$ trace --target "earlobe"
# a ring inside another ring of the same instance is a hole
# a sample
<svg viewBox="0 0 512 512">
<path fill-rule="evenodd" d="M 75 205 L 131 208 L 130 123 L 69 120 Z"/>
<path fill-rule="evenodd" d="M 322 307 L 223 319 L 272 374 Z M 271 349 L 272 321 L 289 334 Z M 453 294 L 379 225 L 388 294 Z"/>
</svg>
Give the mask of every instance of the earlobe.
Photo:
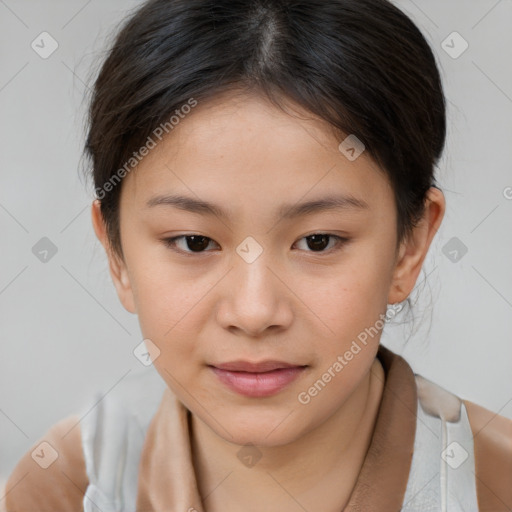
<svg viewBox="0 0 512 512">
<path fill-rule="evenodd" d="M 119 298 L 125 309 L 129 312 L 133 314 L 137 313 L 131 284 L 125 264 L 119 261 L 115 255 L 113 256 L 109 256 L 109 268 L 111 276 Z"/>
<path fill-rule="evenodd" d="M 110 274 L 120 300 L 126 310 L 133 314 L 137 312 L 134 299 L 132 287 L 125 262 L 120 259 L 114 252 L 111 247 L 108 239 L 105 225 L 100 207 L 100 201 L 96 199 L 92 204 L 91 212 L 93 227 L 97 237 L 104 248 L 107 255 Z"/>
<path fill-rule="evenodd" d="M 404 272 L 406 267 L 405 255 L 407 248 L 407 243 L 405 240 L 400 246 L 397 257 L 392 279 L 390 290 L 388 297 L 387 304 L 394 304 L 404 301 L 410 293 L 403 289 Z"/>
<path fill-rule="evenodd" d="M 401 302 L 407 298 L 413 289 L 429 249 L 434 236 L 438 229 L 444 216 L 445 208 L 445 203 L 444 196 L 441 190 L 435 187 L 431 187 L 427 192 L 425 211 L 423 217 L 400 247 L 398 256 L 397 257 L 388 299 L 388 303 L 392 303 Z"/>
</svg>

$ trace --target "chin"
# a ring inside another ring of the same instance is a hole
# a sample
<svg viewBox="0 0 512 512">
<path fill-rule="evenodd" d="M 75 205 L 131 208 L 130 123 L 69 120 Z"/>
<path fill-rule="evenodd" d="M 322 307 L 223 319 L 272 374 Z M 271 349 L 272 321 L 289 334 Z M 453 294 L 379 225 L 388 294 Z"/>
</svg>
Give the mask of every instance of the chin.
<svg viewBox="0 0 512 512">
<path fill-rule="evenodd" d="M 290 421 L 293 415 L 289 413 L 289 409 L 284 411 L 270 415 L 266 420 L 253 414 L 241 416 L 224 414 L 222 424 L 227 426 L 225 430 L 216 425 L 209 425 L 219 436 L 231 443 L 242 446 L 249 444 L 264 447 L 271 447 L 285 445 L 297 439 L 301 434 L 297 428 L 298 426 L 296 421 Z"/>
<path fill-rule="evenodd" d="M 298 435 L 294 435 L 289 432 L 284 432 L 279 435 L 275 433 L 269 434 L 270 430 L 250 432 L 242 431 L 244 432 L 233 432 L 233 437 L 225 440 L 241 447 L 251 445 L 262 448 L 269 448 L 287 445 L 287 444 L 291 443 L 297 439 Z"/>
</svg>

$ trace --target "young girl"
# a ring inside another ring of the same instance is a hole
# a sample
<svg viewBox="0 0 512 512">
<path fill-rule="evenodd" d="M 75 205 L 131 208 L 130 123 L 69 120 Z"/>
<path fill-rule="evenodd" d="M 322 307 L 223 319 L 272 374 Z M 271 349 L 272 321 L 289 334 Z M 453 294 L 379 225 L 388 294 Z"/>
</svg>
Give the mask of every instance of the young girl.
<svg viewBox="0 0 512 512">
<path fill-rule="evenodd" d="M 445 211 L 444 195 L 435 184 L 434 171 L 445 142 L 445 101 L 438 69 L 429 45 L 411 20 L 387 0 L 150 0 L 137 9 L 119 33 L 94 85 L 86 150 L 91 159 L 96 198 L 91 206 L 94 229 L 107 254 L 112 278 L 123 307 L 138 316 L 144 341 L 134 352 L 146 367 L 129 375 L 77 414 L 61 420 L 21 459 L 8 480 L 4 505 L 7 512 L 66 511 L 272 512 L 405 511 L 506 511 L 512 509 L 512 421 L 453 394 L 415 373 L 403 358 L 379 344 L 383 327 L 406 303 Z"/>
</svg>

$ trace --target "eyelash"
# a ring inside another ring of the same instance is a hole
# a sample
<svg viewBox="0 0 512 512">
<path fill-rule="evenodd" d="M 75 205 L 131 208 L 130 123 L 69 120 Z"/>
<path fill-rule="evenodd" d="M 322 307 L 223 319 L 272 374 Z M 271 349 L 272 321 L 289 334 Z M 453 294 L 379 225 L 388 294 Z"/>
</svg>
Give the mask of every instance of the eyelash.
<svg viewBox="0 0 512 512">
<path fill-rule="evenodd" d="M 306 239 L 316 235 L 325 236 L 336 240 L 336 245 L 327 250 L 319 251 L 305 251 L 314 254 L 331 254 L 331 253 L 341 249 L 345 244 L 349 242 L 348 238 L 328 233 L 319 232 L 317 233 L 313 233 L 301 238 L 300 240 Z M 176 240 L 193 236 L 197 236 L 202 237 L 204 235 L 190 234 L 186 234 L 184 235 L 162 239 L 165 246 L 176 252 L 190 256 L 197 256 L 211 251 L 197 251 L 197 252 L 181 250 L 176 248 Z M 206 239 L 210 241 L 214 241 L 208 237 L 204 237 Z"/>
</svg>

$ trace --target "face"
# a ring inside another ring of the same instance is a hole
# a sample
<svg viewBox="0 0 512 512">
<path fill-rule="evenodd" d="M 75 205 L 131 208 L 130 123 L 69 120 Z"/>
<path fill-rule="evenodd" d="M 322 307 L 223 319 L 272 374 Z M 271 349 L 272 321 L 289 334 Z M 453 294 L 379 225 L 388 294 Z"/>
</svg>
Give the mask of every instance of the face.
<svg viewBox="0 0 512 512">
<path fill-rule="evenodd" d="M 124 179 L 120 202 L 120 228 L 124 257 L 123 262 L 109 253 L 112 276 L 124 308 L 138 315 L 143 336 L 160 350 L 153 363 L 163 379 L 187 408 L 221 437 L 238 444 L 277 445 L 291 442 L 322 424 L 347 401 L 375 360 L 387 305 L 405 299 L 413 286 L 440 216 L 420 231 L 415 245 L 402 245 L 397 252 L 396 215 L 393 192 L 386 177 L 365 152 L 352 162 L 338 148 L 340 141 L 323 121 L 290 116 L 256 96 L 222 96 L 207 104 L 199 104 Z M 274 371 L 270 386 L 291 373 L 295 377 L 283 387 L 272 388 L 244 381 L 254 394 L 248 396 L 228 386 L 211 367 L 237 360 L 256 362 L 275 360 L 306 368 L 297 371 Z M 97 209 L 93 215 L 97 235 L 105 242 Z M 179 203 L 169 196 L 183 196 Z M 196 202 L 208 202 L 212 209 Z"/>
</svg>

